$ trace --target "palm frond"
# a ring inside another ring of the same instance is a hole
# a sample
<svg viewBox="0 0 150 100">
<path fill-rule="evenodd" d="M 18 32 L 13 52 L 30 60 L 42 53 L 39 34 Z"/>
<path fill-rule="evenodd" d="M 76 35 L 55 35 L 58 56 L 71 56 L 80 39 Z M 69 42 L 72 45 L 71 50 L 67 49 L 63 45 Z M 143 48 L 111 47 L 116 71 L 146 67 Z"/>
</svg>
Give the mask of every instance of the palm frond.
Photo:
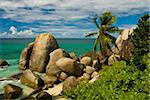
<svg viewBox="0 0 150 100">
<path fill-rule="evenodd" d="M 109 43 L 107 41 L 107 49 L 111 51 L 112 52 L 113 52 Z"/>
<path fill-rule="evenodd" d="M 111 25 L 112 24 L 116 21 L 116 17 L 112 15 L 110 16 L 109 16 L 107 21 L 107 25 Z"/>
<path fill-rule="evenodd" d="M 110 33 L 120 32 L 119 28 L 114 26 L 110 27 L 105 30 Z"/>
<path fill-rule="evenodd" d="M 92 20 L 98 29 L 100 28 L 100 27 L 97 22 L 98 16 L 96 14 Z"/>
<path fill-rule="evenodd" d="M 105 34 L 106 38 L 111 39 L 109 40 L 113 43 L 115 43 L 116 39 L 116 38 L 108 34 Z"/>
<path fill-rule="evenodd" d="M 92 36 L 97 35 L 97 32 L 93 32 L 91 33 L 87 33 L 89 34 L 85 35 L 85 37 L 89 37 Z"/>
<path fill-rule="evenodd" d="M 115 22 L 115 18 L 116 20 L 115 16 L 112 15 L 111 12 L 106 12 L 100 17 L 101 25 L 110 25 Z"/>
<path fill-rule="evenodd" d="M 97 49 L 97 45 L 98 45 L 100 41 L 99 42 L 99 37 L 97 37 L 94 43 L 93 50 L 96 51 Z"/>
</svg>

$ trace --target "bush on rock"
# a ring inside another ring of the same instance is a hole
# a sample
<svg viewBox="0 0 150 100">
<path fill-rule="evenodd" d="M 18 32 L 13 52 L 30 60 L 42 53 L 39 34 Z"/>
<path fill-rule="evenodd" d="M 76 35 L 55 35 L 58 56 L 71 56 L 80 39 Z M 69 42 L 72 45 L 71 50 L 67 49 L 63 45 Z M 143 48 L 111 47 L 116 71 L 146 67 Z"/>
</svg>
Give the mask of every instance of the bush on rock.
<svg viewBox="0 0 150 100">
<path fill-rule="evenodd" d="M 149 74 L 150 70 L 147 69 L 142 72 L 132 65 L 133 66 L 129 66 L 123 61 L 115 63 L 113 66 L 106 66 L 100 73 L 100 79 L 99 79 L 93 83 L 90 84 L 84 83 L 79 84 L 75 90 L 69 91 L 64 92 L 64 94 L 67 98 L 71 98 L 73 100 L 117 100 L 115 99 L 124 100 L 142 100 L 146 99 L 148 100 L 149 96 L 150 85 L 149 81 L 150 77 Z"/>
</svg>

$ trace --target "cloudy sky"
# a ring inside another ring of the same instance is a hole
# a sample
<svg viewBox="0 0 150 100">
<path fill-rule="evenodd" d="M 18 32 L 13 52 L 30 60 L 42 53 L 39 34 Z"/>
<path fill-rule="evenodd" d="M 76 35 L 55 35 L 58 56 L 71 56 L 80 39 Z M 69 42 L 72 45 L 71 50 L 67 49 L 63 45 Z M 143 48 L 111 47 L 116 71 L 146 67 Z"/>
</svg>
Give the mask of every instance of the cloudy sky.
<svg viewBox="0 0 150 100">
<path fill-rule="evenodd" d="M 96 30 L 96 29 L 95 25 L 91 22 L 91 18 L 96 14 L 102 15 L 101 14 L 106 11 L 110 11 L 115 15 L 117 16 L 117 22 L 114 24 L 121 28 L 128 28 L 135 27 L 136 24 L 140 16 L 144 15 L 145 13 L 149 13 L 149 9 L 148 6 L 150 5 L 150 1 L 148 0 L 0 0 L 0 37 L 32 37 L 38 34 L 45 32 L 51 33 L 55 35 L 57 37 L 78 37 L 84 37 L 85 33 L 91 32 Z"/>
</svg>

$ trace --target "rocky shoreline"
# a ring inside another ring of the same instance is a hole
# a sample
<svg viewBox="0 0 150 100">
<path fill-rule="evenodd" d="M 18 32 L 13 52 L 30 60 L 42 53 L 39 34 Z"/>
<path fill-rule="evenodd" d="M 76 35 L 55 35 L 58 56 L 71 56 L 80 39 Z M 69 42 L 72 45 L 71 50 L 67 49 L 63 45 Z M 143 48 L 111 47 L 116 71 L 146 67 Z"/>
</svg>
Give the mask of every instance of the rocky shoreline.
<svg viewBox="0 0 150 100">
<path fill-rule="evenodd" d="M 8 99 L 13 99 L 18 98 L 26 100 L 29 99 L 49 99 L 47 100 L 58 99 L 65 100 L 65 98 L 61 97 L 61 93 L 65 91 L 70 90 L 76 87 L 81 81 L 85 80 L 91 83 L 95 81 L 100 77 L 98 73 L 100 69 L 101 69 L 103 64 L 110 65 L 110 67 L 113 63 L 123 59 L 124 60 L 130 58 L 131 54 L 130 50 L 133 49 L 130 47 L 132 47 L 128 39 L 133 30 L 132 29 L 128 29 L 123 31 L 121 35 L 117 38 L 116 42 L 117 48 L 115 47 L 112 49 L 111 56 L 106 59 L 107 60 L 102 60 L 99 53 L 91 52 L 85 54 L 81 57 L 78 57 L 73 53 L 66 52 L 64 49 L 60 48 L 58 43 L 54 36 L 50 34 L 45 33 L 37 36 L 34 42 L 30 43 L 26 48 L 24 48 L 20 56 L 19 67 L 20 71 L 21 70 L 18 74 L 11 76 L 9 80 L 12 81 L 4 86 L 4 91 L 1 95 Z M 0 66 L 5 66 L 5 65 L 0 64 Z M 128 55 L 126 55 L 126 52 L 128 52 Z M 5 62 L 7 66 L 9 64 Z"/>
</svg>

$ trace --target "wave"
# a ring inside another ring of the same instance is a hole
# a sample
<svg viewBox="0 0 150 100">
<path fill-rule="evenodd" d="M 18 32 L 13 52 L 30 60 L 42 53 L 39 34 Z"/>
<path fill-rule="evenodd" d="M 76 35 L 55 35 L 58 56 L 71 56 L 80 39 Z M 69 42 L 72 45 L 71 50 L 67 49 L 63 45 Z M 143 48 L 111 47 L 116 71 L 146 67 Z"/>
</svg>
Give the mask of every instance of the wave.
<svg viewBox="0 0 150 100">
<path fill-rule="evenodd" d="M 8 77 L 14 74 L 19 72 L 18 65 L 18 61 L 19 63 L 18 59 L 8 59 L 7 61 L 10 65 L 3 68 L 0 68 L 0 77 Z"/>
</svg>

